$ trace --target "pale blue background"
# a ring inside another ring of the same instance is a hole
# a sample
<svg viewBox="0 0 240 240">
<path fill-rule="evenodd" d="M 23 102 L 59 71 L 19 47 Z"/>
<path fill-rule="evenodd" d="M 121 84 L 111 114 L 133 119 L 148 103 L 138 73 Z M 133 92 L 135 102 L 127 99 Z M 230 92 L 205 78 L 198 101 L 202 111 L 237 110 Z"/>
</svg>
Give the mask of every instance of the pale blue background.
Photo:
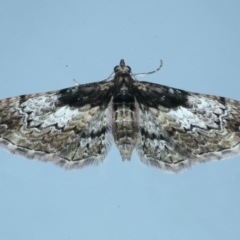
<svg viewBox="0 0 240 240">
<path fill-rule="evenodd" d="M 220 95 L 240 100 L 240 0 L 195 0 L 103 1 L 98 1 L 2 0 L 0 4 L 0 98 L 23 94 L 50 91 L 73 86 L 72 78 L 84 83 L 102 80 L 108 77 L 122 57 L 135 73 L 154 70 L 158 67 L 160 58 L 165 64 L 159 73 L 140 79 L 196 92 Z M 156 240 L 163 239 L 168 240 L 205 239 L 232 240 L 239 239 L 240 233 L 240 157 L 218 162 L 195 165 L 192 169 L 176 175 L 163 172 L 140 163 L 135 152 L 131 162 L 122 162 L 115 145 L 103 164 L 97 167 L 93 166 L 80 170 L 66 171 L 54 165 L 25 159 L 0 150 L 0 240 L 58 240 L 73 239 Z"/>
</svg>

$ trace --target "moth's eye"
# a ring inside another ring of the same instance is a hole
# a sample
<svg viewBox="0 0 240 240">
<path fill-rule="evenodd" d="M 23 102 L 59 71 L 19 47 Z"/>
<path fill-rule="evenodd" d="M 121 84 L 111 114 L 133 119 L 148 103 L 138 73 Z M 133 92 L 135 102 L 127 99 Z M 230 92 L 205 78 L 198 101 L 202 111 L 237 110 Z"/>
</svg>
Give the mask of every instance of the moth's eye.
<svg viewBox="0 0 240 240">
<path fill-rule="evenodd" d="M 114 72 L 117 72 L 119 67 L 120 66 L 115 66 L 114 68 Z"/>
</svg>

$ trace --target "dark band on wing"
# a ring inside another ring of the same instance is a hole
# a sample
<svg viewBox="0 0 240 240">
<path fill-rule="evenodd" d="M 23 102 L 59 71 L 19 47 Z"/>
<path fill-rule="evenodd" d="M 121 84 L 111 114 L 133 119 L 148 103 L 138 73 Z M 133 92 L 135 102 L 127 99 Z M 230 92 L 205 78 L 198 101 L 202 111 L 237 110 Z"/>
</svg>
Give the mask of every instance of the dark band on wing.
<svg viewBox="0 0 240 240">
<path fill-rule="evenodd" d="M 92 108 L 93 107 L 100 106 L 107 106 L 111 99 L 109 88 L 107 89 L 102 89 L 97 86 L 96 87 L 94 83 L 91 87 L 91 84 L 87 84 L 90 85 L 87 87 L 83 85 L 76 87 L 63 89 L 59 91 L 59 95 L 58 102 L 56 105 L 57 107 L 64 106 L 68 105 L 68 106 L 77 108 L 82 107 L 85 105 L 90 104 Z"/>
<path fill-rule="evenodd" d="M 175 89 L 176 88 L 171 88 L 161 85 L 145 82 L 139 82 L 134 87 L 136 99 L 141 103 L 143 103 L 149 106 L 150 107 L 157 107 L 158 105 L 162 106 L 166 108 L 176 108 L 180 106 L 187 107 L 188 103 L 188 101 L 189 93 L 183 90 Z M 143 87 L 141 87 L 141 84 L 143 84 Z"/>
</svg>

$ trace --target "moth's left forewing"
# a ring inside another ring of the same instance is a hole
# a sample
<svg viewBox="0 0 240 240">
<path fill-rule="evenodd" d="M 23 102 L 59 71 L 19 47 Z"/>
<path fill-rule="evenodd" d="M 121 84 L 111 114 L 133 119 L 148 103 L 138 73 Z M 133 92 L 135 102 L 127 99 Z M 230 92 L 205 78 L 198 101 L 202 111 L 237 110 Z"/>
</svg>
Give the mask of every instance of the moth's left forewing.
<svg viewBox="0 0 240 240">
<path fill-rule="evenodd" d="M 0 145 L 9 151 L 30 158 L 41 159 L 47 161 L 51 161 L 67 168 L 80 167 L 93 163 L 98 163 L 104 159 L 111 144 L 111 117 L 109 117 L 109 105 L 111 97 L 109 93 L 111 86 L 111 82 L 102 81 L 97 83 L 87 84 L 52 92 L 37 94 L 24 95 L 6 99 L 0 101 Z"/>
<path fill-rule="evenodd" d="M 142 110 L 141 114 L 143 117 L 139 119 L 139 139 L 138 150 L 140 157 L 143 161 L 167 170 L 178 171 L 185 167 L 188 167 L 197 162 L 202 162 L 213 159 L 221 159 L 232 155 L 236 155 L 239 151 L 240 135 L 239 127 L 240 125 L 240 102 L 233 100 L 220 97 L 193 93 L 156 84 L 144 82 L 136 82 L 136 98 Z M 148 141 L 148 148 L 142 148 Z"/>
</svg>

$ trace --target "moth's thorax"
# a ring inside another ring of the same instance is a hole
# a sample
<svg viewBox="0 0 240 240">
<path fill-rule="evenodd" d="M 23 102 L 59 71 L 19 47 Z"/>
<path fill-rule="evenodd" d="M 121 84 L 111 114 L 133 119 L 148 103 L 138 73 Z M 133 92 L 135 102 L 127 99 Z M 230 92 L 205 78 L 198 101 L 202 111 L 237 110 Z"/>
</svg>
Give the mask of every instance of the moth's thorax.
<svg viewBox="0 0 240 240">
<path fill-rule="evenodd" d="M 115 94 L 125 92 L 131 92 L 132 87 L 133 83 L 133 80 L 129 74 L 122 74 L 122 75 L 115 77 L 114 82 L 114 90 Z"/>
<path fill-rule="evenodd" d="M 115 98 L 118 95 L 122 95 L 123 99 L 126 94 L 126 96 L 130 94 L 131 94 L 131 90 L 133 83 L 134 80 L 132 78 L 130 74 L 131 72 L 131 68 L 128 66 L 126 66 L 124 60 L 121 60 L 119 65 L 114 68 L 115 76 L 113 81 L 114 83 L 114 89 L 113 94 Z"/>
</svg>

